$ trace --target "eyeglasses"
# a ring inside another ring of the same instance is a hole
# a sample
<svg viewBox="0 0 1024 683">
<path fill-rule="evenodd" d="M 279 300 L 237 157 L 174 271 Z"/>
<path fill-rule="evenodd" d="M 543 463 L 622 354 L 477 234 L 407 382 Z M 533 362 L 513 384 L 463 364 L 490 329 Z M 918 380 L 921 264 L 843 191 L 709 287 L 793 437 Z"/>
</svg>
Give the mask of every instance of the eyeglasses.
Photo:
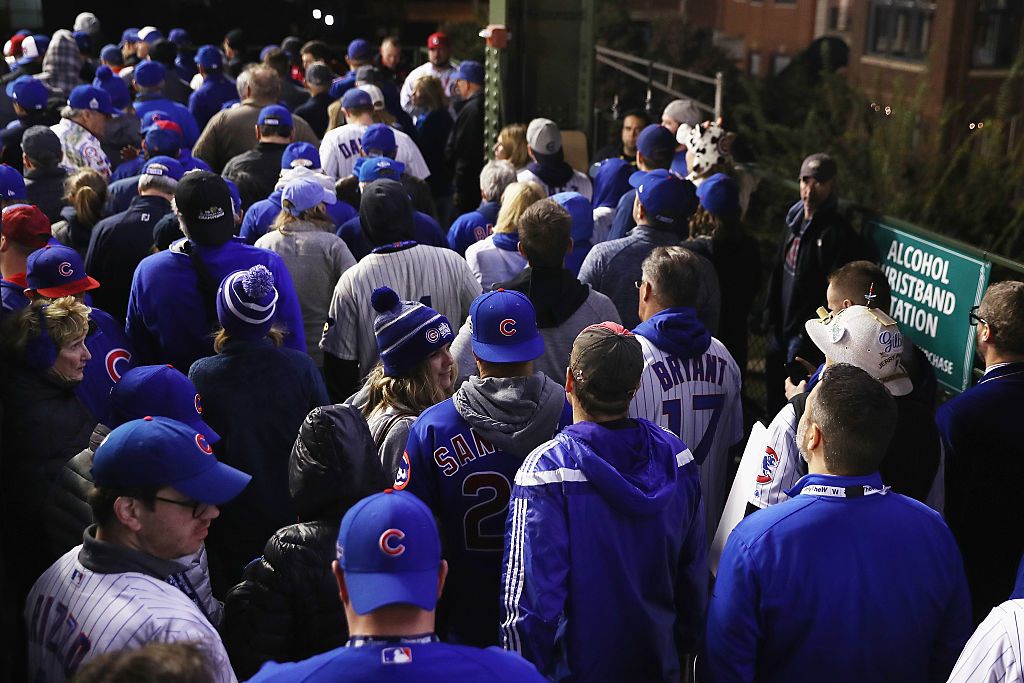
<svg viewBox="0 0 1024 683">
<path fill-rule="evenodd" d="M 636 280 L 634 283 L 635 287 L 639 290 L 645 282 L 642 280 Z"/>
<path fill-rule="evenodd" d="M 197 519 L 203 516 L 211 506 L 210 504 L 202 503 L 194 501 L 184 501 L 166 498 L 159 496 L 154 496 L 153 499 L 183 507 L 192 509 L 192 518 Z"/>
<path fill-rule="evenodd" d="M 989 322 L 983 318 L 977 315 L 976 311 L 980 308 L 980 305 L 976 305 L 971 308 L 968 315 L 970 325 L 975 326 L 980 323 L 991 326 Z"/>
</svg>

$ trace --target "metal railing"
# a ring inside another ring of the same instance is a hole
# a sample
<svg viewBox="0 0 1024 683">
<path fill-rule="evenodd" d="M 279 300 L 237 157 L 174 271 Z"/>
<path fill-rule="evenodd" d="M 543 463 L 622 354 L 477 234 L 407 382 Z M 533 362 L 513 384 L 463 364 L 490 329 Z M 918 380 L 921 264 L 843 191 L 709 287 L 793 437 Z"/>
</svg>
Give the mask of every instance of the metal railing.
<svg viewBox="0 0 1024 683">
<path fill-rule="evenodd" d="M 697 107 L 713 115 L 714 120 L 721 117 L 724 86 L 724 74 L 718 71 L 713 77 L 689 71 L 601 46 L 595 46 L 595 59 L 597 63 L 605 65 L 645 83 L 647 87 L 649 101 L 652 90 L 656 89 L 680 99 L 691 99 Z M 713 106 L 694 99 L 685 93 L 675 88 L 675 77 L 687 79 L 715 86 L 715 97 Z M 626 64 L 633 64 L 647 69 L 645 73 Z M 663 74 L 664 81 L 659 80 Z"/>
</svg>

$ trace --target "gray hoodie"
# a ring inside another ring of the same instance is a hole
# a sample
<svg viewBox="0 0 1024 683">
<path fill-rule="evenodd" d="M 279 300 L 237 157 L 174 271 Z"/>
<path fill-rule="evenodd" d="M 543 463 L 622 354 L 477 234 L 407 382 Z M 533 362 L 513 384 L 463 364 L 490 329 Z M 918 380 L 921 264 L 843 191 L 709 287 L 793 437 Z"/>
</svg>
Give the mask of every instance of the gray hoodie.
<svg viewBox="0 0 1024 683">
<path fill-rule="evenodd" d="M 453 396 L 454 408 L 465 421 L 485 439 L 502 451 L 521 458 L 549 439 L 558 431 L 560 418 L 569 410 L 563 387 L 538 371 L 530 376 L 500 378 L 471 376 Z"/>
</svg>

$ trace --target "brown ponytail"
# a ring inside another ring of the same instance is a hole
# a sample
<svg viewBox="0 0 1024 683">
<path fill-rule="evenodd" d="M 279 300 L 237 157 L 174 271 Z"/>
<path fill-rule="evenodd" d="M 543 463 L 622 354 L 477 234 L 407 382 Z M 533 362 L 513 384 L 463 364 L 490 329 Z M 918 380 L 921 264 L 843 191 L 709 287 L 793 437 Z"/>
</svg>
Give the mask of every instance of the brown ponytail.
<svg viewBox="0 0 1024 683">
<path fill-rule="evenodd" d="M 66 198 L 75 211 L 81 224 L 92 227 L 103 217 L 103 209 L 107 194 L 107 184 L 104 178 L 97 172 L 91 169 L 82 169 L 70 176 L 65 182 Z"/>
</svg>

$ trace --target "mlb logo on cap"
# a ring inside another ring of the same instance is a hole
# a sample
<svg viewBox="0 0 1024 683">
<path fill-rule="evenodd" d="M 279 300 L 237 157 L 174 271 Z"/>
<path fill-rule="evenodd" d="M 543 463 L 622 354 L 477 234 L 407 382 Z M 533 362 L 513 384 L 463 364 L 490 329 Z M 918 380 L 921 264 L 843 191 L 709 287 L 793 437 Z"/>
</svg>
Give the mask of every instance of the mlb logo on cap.
<svg viewBox="0 0 1024 683">
<path fill-rule="evenodd" d="M 85 109 L 95 111 L 109 115 L 113 115 L 117 113 L 112 105 L 110 97 L 105 91 L 100 88 L 90 85 L 79 85 L 72 90 L 68 100 L 68 106 L 74 109 Z"/>
<path fill-rule="evenodd" d="M 45 85 L 39 80 L 31 76 L 22 76 L 7 84 L 5 90 L 7 95 L 22 108 L 32 111 L 39 111 L 45 109 L 48 96 L 48 91 Z"/>
<path fill-rule="evenodd" d="M 284 107 L 280 105 L 270 105 L 261 109 L 258 120 L 258 125 L 265 125 L 284 126 L 290 128 L 292 127 L 292 118 L 290 112 Z"/>
<path fill-rule="evenodd" d="M 441 47 L 448 47 L 449 43 L 448 37 L 443 32 L 435 32 L 428 37 L 427 42 L 427 49 L 435 49 Z"/>
<path fill-rule="evenodd" d="M 480 295 L 471 305 L 470 312 L 473 352 L 481 360 L 497 363 L 515 363 L 533 360 L 544 353 L 544 342 L 537 329 L 535 309 L 527 296 L 517 291 L 500 289 Z"/>
</svg>

